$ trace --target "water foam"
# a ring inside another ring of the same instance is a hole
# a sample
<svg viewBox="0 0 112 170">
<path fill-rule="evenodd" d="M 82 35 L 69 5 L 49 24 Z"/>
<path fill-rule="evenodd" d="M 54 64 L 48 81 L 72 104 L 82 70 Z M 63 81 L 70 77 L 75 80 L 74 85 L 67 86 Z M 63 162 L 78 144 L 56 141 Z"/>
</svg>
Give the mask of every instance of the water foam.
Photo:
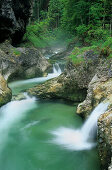
<svg viewBox="0 0 112 170">
<path fill-rule="evenodd" d="M 96 133 L 97 125 L 97 121 L 98 117 L 106 111 L 108 107 L 109 103 L 100 103 L 93 111 L 90 116 L 84 124 L 80 129 L 73 129 L 69 128 L 61 127 L 60 128 L 50 133 L 54 135 L 54 140 L 53 138 L 52 143 L 54 143 L 58 145 L 60 145 L 67 149 L 72 150 L 88 150 L 96 146 L 96 144 L 93 140 L 94 134 Z"/>
<path fill-rule="evenodd" d="M 46 77 L 42 77 L 34 78 L 26 80 L 14 81 L 16 82 L 9 83 L 9 85 L 11 88 L 22 85 L 26 84 L 35 83 L 41 83 L 53 78 L 58 77 L 62 72 L 60 67 L 58 63 L 55 63 L 53 66 L 53 72 L 48 74 Z"/>
<path fill-rule="evenodd" d="M 24 117 L 26 112 L 36 107 L 35 97 L 31 98 L 28 96 L 26 96 L 27 98 L 23 100 L 17 101 L 12 101 L 0 108 L 0 114 L 1 112 L 0 117 L 0 152 L 1 150 L 5 144 L 6 143 L 9 131 L 12 126 L 18 122 L 16 121 L 18 121 Z"/>
</svg>

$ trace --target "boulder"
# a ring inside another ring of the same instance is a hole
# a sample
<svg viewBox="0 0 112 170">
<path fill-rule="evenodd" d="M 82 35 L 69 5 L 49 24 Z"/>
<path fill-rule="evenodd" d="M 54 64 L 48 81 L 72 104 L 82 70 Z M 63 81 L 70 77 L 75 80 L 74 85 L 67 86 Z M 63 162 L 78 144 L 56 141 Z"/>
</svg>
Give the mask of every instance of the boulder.
<svg viewBox="0 0 112 170">
<path fill-rule="evenodd" d="M 3 42 L 5 43 L 0 44 L 0 70 L 5 78 L 6 80 L 10 81 L 14 79 L 19 79 L 32 78 L 38 76 L 42 76 L 45 72 L 50 66 L 50 65 L 48 62 L 38 49 L 34 48 L 16 48 L 11 45 L 10 44 L 8 41 Z"/>
</svg>

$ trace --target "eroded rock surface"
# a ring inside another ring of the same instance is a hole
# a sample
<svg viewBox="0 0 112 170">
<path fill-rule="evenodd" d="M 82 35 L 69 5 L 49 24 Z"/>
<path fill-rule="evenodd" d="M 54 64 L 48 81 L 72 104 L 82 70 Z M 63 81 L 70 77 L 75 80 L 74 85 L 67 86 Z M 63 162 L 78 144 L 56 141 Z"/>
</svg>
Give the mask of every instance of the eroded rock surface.
<svg viewBox="0 0 112 170">
<path fill-rule="evenodd" d="M 84 100 L 85 99 L 88 86 L 89 83 L 94 75 L 96 71 L 96 66 L 98 65 L 98 61 L 96 59 L 91 61 L 87 59 L 86 60 L 86 61 L 82 63 L 77 64 L 73 64 L 70 60 L 69 63 L 67 65 L 65 72 L 61 74 L 58 78 L 54 78 L 54 79 L 48 81 L 41 85 L 37 85 L 37 86 L 28 90 L 29 94 L 37 96 L 43 98 L 60 98 L 68 100 L 80 102 Z"/>
<path fill-rule="evenodd" d="M 45 58 L 40 52 L 40 51 L 34 48 L 14 48 L 12 45 L 11 46 L 7 40 L 5 43 L 0 44 L 0 68 L 2 73 L 6 80 L 11 80 L 19 78 L 32 78 L 38 76 L 42 76 L 46 70 L 47 70 L 50 65 Z"/>
<path fill-rule="evenodd" d="M 108 170 L 106 169 L 111 170 L 112 168 L 112 108 L 110 109 L 106 112 L 104 113 L 106 114 L 101 115 L 98 121 L 98 145 L 99 153 L 101 161 L 102 167 L 103 170 Z"/>
<path fill-rule="evenodd" d="M 77 113 L 80 114 L 84 115 L 85 117 L 89 115 L 91 112 L 98 104 L 106 99 L 109 99 L 111 103 L 112 101 L 112 76 L 111 72 L 112 68 L 112 60 L 104 60 L 103 62 L 101 61 L 98 66 L 96 70 L 96 73 L 90 82 L 88 86 L 88 89 L 86 99 L 80 104 L 79 105 L 77 109 Z"/>
<path fill-rule="evenodd" d="M 10 89 L 8 88 L 6 80 L 5 80 L 1 74 L 0 75 L 0 106 L 1 106 L 5 104 L 11 100 L 12 94 Z"/>
<path fill-rule="evenodd" d="M 96 106 L 102 101 L 109 102 L 110 104 L 107 111 L 103 114 L 100 117 L 98 121 L 98 146 L 101 163 L 102 170 L 111 170 L 112 168 L 112 73 L 112 61 L 111 59 L 106 61 L 101 62 L 99 66 L 95 75 L 89 84 L 88 88 L 87 95 L 86 99 L 78 106 L 77 111 L 78 114 L 82 114 L 85 117 L 87 117 Z"/>
<path fill-rule="evenodd" d="M 32 4 L 33 0 L 1 0 L 0 3 L 0 42 L 2 42 L 6 39 L 12 39 L 12 42 L 15 43 L 19 43 L 19 42 L 23 36 L 25 32 L 26 25 L 28 22 L 31 15 L 32 8 Z"/>
</svg>

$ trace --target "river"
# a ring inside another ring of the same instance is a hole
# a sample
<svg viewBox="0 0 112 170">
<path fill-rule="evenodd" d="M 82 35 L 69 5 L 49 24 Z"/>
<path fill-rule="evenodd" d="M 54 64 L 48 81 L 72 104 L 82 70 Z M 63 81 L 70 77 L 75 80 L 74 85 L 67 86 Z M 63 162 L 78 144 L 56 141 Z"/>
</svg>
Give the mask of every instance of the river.
<svg viewBox="0 0 112 170">
<path fill-rule="evenodd" d="M 77 104 L 75 105 L 71 103 L 67 103 L 60 100 L 56 100 L 48 101 L 37 99 L 29 97 L 26 93 L 24 93 L 25 89 L 26 89 L 53 77 L 58 76 L 53 74 L 49 74 L 46 78 L 38 78 L 27 80 L 23 80 L 10 83 L 9 86 L 12 88 L 13 96 L 15 95 L 22 94 L 26 98 L 18 101 L 15 100 L 2 107 L 0 110 L 1 114 L 0 115 L 0 159 L 0 170 L 100 170 L 100 165 L 96 147 L 90 150 L 85 150 L 75 151 L 69 150 L 52 142 L 54 137 L 51 132 L 52 131 L 63 126 L 67 128 L 79 128 L 82 126 L 83 122 L 80 116 L 75 113 Z"/>
</svg>

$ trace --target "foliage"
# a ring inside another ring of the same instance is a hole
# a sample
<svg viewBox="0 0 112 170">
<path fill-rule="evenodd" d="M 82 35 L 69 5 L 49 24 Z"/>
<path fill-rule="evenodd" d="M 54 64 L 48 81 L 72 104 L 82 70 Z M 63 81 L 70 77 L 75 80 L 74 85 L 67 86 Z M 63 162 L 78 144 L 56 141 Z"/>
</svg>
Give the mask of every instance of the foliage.
<svg viewBox="0 0 112 170">
<path fill-rule="evenodd" d="M 15 56 L 20 56 L 21 54 L 22 53 L 15 48 L 14 48 L 12 49 L 11 50 L 12 54 Z"/>
<path fill-rule="evenodd" d="M 70 42 L 73 37 L 78 37 L 79 41 L 83 43 L 82 44 L 86 46 L 90 46 L 102 44 L 110 37 L 112 36 L 112 15 L 111 11 L 112 1 L 110 0 L 88 0 L 55 0 L 34 0 L 34 7 L 33 20 L 35 20 L 36 21 L 27 26 L 27 30 L 25 35 L 24 38 L 25 42 L 36 47 L 40 47 L 42 48 L 50 45 L 54 45 L 62 42 L 62 40 L 68 42 Z"/>
<path fill-rule="evenodd" d="M 41 23 L 35 22 L 32 24 L 27 26 L 26 32 L 24 36 L 24 41 L 29 42 L 34 46 L 37 47 L 44 47 L 46 46 L 49 39 L 49 37 L 46 37 L 46 33 L 48 33 L 48 20 L 44 20 L 44 21 L 39 22 Z"/>
<path fill-rule="evenodd" d="M 48 18 L 50 18 L 50 27 L 53 28 L 58 28 L 60 23 L 60 19 L 62 15 L 63 4 L 62 3 L 60 0 L 50 0 L 49 4 L 48 13 Z"/>
<path fill-rule="evenodd" d="M 26 46 L 32 46 L 30 45 L 41 48 L 52 46 L 60 46 L 58 45 L 64 46 L 71 41 L 71 36 L 70 36 L 64 32 L 63 31 L 61 28 L 55 28 L 53 31 L 49 29 L 49 19 L 45 19 L 47 20 L 42 20 L 42 21 L 38 23 L 38 21 L 36 21 L 33 23 L 27 26 L 26 33 L 25 33 L 23 41 L 24 41 Z"/>
<path fill-rule="evenodd" d="M 101 55 L 105 56 L 109 58 L 112 58 L 112 37 L 108 37 L 106 41 L 102 44 L 101 49 Z"/>
<path fill-rule="evenodd" d="M 85 50 L 87 50 L 86 46 L 85 48 L 81 48 L 75 47 L 72 52 L 70 56 L 69 57 L 72 61 L 74 64 L 79 64 L 84 61 L 84 56 L 83 55 Z"/>
<path fill-rule="evenodd" d="M 92 50 L 93 51 L 101 57 L 106 57 L 107 59 L 112 58 L 112 37 L 108 37 L 106 41 L 102 44 L 97 45 L 99 44 L 97 44 L 92 46 L 80 48 L 76 47 L 74 48 L 70 56 L 69 55 L 69 59 L 71 59 L 74 64 L 81 64 L 79 63 L 84 62 L 84 56 L 85 52 L 90 51 L 88 50 Z"/>
</svg>

